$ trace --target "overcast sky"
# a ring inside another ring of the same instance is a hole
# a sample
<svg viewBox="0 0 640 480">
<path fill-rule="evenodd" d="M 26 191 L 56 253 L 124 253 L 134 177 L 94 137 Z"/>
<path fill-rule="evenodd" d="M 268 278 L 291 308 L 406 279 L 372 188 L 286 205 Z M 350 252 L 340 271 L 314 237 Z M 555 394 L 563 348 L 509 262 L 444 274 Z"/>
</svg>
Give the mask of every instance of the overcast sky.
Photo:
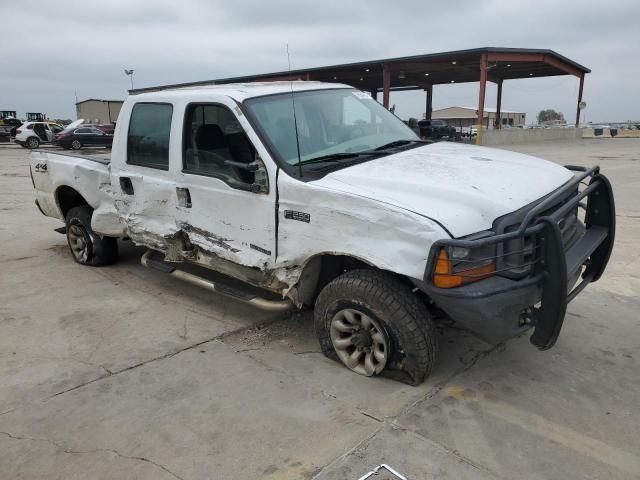
<svg viewBox="0 0 640 480">
<path fill-rule="evenodd" d="M 318 0 L 314 1 L 246 0 L 225 1 L 187 0 L 90 0 L 57 2 L 0 0 L 2 35 L 0 54 L 0 110 L 39 111 L 58 118 L 75 118 L 75 94 L 80 100 L 88 98 L 124 99 L 130 84 L 122 69 L 135 68 L 135 87 L 139 87 L 284 70 L 288 67 L 284 44 L 290 44 L 292 69 L 409 55 L 490 46 L 552 49 L 592 69 L 585 82 L 586 121 L 640 120 L 640 94 L 637 86 L 640 75 L 640 1 L 551 1 L 412 1 Z M 578 84 L 576 77 L 560 77 L 507 81 L 503 88 L 503 109 L 527 112 L 527 121 L 533 121 L 538 110 L 551 107 L 563 112 L 568 120 L 574 118 Z M 477 106 L 477 83 L 434 87 L 434 108 L 456 105 Z M 424 93 L 394 93 L 391 98 L 400 117 L 420 117 L 424 109 Z M 495 87 L 490 83 L 486 106 L 495 107 Z"/>
</svg>

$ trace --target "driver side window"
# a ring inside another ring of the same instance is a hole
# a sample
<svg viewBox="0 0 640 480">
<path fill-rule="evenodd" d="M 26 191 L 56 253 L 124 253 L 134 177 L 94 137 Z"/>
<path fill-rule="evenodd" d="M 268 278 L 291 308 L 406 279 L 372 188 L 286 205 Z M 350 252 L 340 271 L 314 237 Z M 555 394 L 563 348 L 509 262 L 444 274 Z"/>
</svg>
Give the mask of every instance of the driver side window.
<svg viewBox="0 0 640 480">
<path fill-rule="evenodd" d="M 183 147 L 183 171 L 187 173 L 217 177 L 233 187 L 254 184 L 256 174 L 245 167 L 256 160 L 256 151 L 233 113 L 226 106 L 211 104 L 193 104 L 188 106 L 185 116 Z"/>
</svg>

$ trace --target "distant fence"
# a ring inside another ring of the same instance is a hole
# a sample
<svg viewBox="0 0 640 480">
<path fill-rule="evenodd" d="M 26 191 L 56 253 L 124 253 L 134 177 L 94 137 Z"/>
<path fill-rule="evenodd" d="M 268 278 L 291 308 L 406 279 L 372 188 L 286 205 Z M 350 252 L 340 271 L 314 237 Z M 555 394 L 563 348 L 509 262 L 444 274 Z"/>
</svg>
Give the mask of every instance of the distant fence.
<svg viewBox="0 0 640 480">
<path fill-rule="evenodd" d="M 640 129 L 635 128 L 599 127 L 578 128 L 566 127 L 552 128 L 536 128 L 526 129 L 514 128 L 498 130 L 485 130 L 482 134 L 482 145 L 489 146 L 494 146 L 527 143 L 534 143 L 555 140 L 572 140 L 584 138 L 640 138 Z"/>
<path fill-rule="evenodd" d="M 512 128 L 507 129 L 489 130 L 482 131 L 482 144 L 486 146 L 493 146 L 526 143 L 533 143 L 554 140 L 574 140 L 582 137 L 582 129 L 570 128 L 534 128 L 530 129 Z"/>
<path fill-rule="evenodd" d="M 581 129 L 583 133 L 582 138 L 640 138 L 640 129 L 619 128 L 613 127 L 605 128 L 607 127 L 600 128 L 596 127 L 594 128 L 587 128 Z"/>
</svg>

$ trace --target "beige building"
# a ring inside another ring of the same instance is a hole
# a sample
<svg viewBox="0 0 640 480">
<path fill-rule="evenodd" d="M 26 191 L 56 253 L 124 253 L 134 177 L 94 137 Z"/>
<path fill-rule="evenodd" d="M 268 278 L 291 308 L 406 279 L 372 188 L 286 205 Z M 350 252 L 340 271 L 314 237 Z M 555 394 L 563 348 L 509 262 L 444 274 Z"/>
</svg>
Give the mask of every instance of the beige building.
<svg viewBox="0 0 640 480">
<path fill-rule="evenodd" d="M 77 103 L 76 104 L 77 119 L 85 119 L 86 123 L 105 124 L 115 124 L 124 101 L 117 100 L 87 99 Z"/>
<path fill-rule="evenodd" d="M 454 106 L 432 111 L 432 119 L 442 119 L 447 120 L 450 125 L 456 127 L 469 127 L 475 125 L 477 121 L 477 108 L 473 107 Z M 525 124 L 525 113 L 506 110 L 501 110 L 501 122 L 503 126 L 521 126 Z M 484 108 L 484 120 L 483 125 L 487 128 L 494 128 L 496 124 L 496 109 L 488 108 Z"/>
</svg>

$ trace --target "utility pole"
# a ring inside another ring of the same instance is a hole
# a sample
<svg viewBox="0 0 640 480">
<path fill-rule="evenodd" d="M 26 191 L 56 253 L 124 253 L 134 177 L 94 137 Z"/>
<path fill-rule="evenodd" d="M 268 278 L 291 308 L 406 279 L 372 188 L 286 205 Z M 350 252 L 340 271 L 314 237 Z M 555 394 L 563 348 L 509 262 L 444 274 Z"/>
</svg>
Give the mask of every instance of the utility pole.
<svg viewBox="0 0 640 480">
<path fill-rule="evenodd" d="M 130 77 L 131 85 L 131 90 L 135 89 L 134 88 L 134 85 L 133 80 L 134 70 L 132 69 L 125 69 L 124 71 L 125 75 L 129 76 Z"/>
</svg>

